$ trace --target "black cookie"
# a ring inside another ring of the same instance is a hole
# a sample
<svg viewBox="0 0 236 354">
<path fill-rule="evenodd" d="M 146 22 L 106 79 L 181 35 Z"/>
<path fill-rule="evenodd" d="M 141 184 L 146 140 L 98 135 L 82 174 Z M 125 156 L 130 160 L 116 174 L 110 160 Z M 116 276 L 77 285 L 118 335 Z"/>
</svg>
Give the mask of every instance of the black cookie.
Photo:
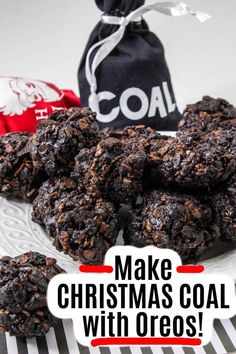
<svg viewBox="0 0 236 354">
<path fill-rule="evenodd" d="M 25 201 L 31 201 L 36 197 L 39 187 L 45 179 L 46 175 L 34 167 L 32 161 L 30 154 L 32 143 L 31 145 L 32 134 L 24 133 L 8 133 L 7 135 L 0 137 L 0 193 L 7 197 L 13 197 L 21 199 Z"/>
<path fill-rule="evenodd" d="M 98 145 L 96 150 L 94 159 L 91 166 L 90 177 L 87 187 L 88 192 L 92 195 L 98 197 L 102 196 L 112 201 L 118 207 L 122 204 L 132 204 L 136 202 L 138 196 L 142 193 L 143 187 L 143 178 L 146 161 L 146 153 L 142 148 L 138 149 L 129 141 L 110 137 L 101 141 Z"/>
<path fill-rule="evenodd" d="M 76 261 L 80 261 L 86 264 L 99 264 L 103 263 L 105 254 L 108 249 L 115 244 L 119 231 L 119 217 L 112 203 L 100 198 L 100 199 L 91 198 L 88 194 L 84 193 L 72 192 L 64 195 L 57 201 L 55 209 L 59 212 L 55 216 L 47 221 L 46 225 L 50 230 L 55 229 L 54 244 L 59 251 L 62 251 L 70 256 Z"/>
<path fill-rule="evenodd" d="M 138 205 L 129 215 L 124 232 L 124 238 L 126 243 L 134 246 L 141 247 L 149 245 L 154 245 L 160 248 L 169 248 L 174 250 L 179 253 L 183 260 L 188 261 L 194 261 L 198 259 L 201 254 L 214 243 L 215 235 L 211 228 L 212 221 L 212 213 L 209 207 L 200 203 L 197 199 L 192 196 L 183 194 L 170 193 L 162 191 L 154 191 L 145 196 L 142 205 Z"/>
<path fill-rule="evenodd" d="M 230 128 L 232 125 L 236 125 L 236 108 L 225 100 L 220 98 L 215 99 L 209 96 L 204 96 L 202 100 L 194 104 L 187 105 L 187 108 L 185 109 L 183 117 L 179 124 L 179 130 L 190 130 L 196 128 L 204 132 L 208 132 L 215 129 L 219 127 L 226 127 Z"/>
<path fill-rule="evenodd" d="M 46 300 L 47 287 L 50 280 L 56 275 L 65 272 L 56 264 L 56 260 L 44 256 L 35 252 L 29 252 L 15 258 L 7 257 L 0 258 L 0 331 L 8 332 L 12 335 L 23 337 L 28 337 L 41 336 L 47 333 L 51 327 L 55 326 L 58 321 L 49 311 Z"/>
<path fill-rule="evenodd" d="M 112 203 L 100 198 L 95 198 L 90 195 L 79 188 L 76 182 L 70 178 L 65 177 L 61 178 L 53 178 L 44 183 L 40 189 L 38 197 L 35 200 L 33 206 L 33 220 L 45 226 L 47 231 L 48 235 L 54 239 L 54 244 L 57 249 L 71 256 L 74 260 L 78 260 L 85 263 L 98 264 L 102 263 L 106 252 L 109 248 L 115 244 L 119 230 L 119 217 Z"/>
<path fill-rule="evenodd" d="M 33 141 L 32 157 L 34 165 L 37 169 L 44 169 L 49 176 L 69 175 L 74 166 L 74 158 L 82 148 L 96 146 L 100 139 L 98 132 L 98 126 L 96 122 L 96 115 L 88 108 L 73 108 L 66 111 L 60 111 L 53 114 L 52 119 L 45 120 L 38 125 Z"/>
<path fill-rule="evenodd" d="M 234 154 L 223 145 L 218 144 L 217 142 L 207 138 L 199 141 L 195 139 L 182 139 L 170 138 L 165 141 L 156 141 L 152 146 L 148 158 L 148 162 L 145 177 L 146 183 L 150 184 L 157 188 L 161 185 L 167 187 L 173 186 L 179 189 L 188 190 L 192 192 L 196 189 L 200 189 L 208 191 L 214 190 L 217 186 L 226 180 L 236 170 L 236 162 Z"/>
<path fill-rule="evenodd" d="M 45 225 L 46 221 L 57 213 L 57 210 L 55 210 L 55 205 L 58 200 L 64 195 L 66 195 L 72 191 L 77 190 L 78 186 L 75 180 L 68 177 L 64 177 L 60 178 L 52 178 L 43 183 L 39 190 L 38 196 L 33 203 L 32 220 L 40 224 Z"/>
<path fill-rule="evenodd" d="M 155 130 L 149 127 L 145 127 L 144 125 L 139 125 L 141 126 L 129 126 L 125 127 L 122 129 L 113 130 L 109 130 L 106 135 L 108 135 L 105 137 L 111 137 L 116 138 L 122 140 L 127 140 L 130 144 L 134 145 L 140 149 L 141 148 L 148 152 L 152 143 L 157 140 L 164 140 L 168 138 L 167 136 L 163 136 L 160 134 Z"/>
</svg>

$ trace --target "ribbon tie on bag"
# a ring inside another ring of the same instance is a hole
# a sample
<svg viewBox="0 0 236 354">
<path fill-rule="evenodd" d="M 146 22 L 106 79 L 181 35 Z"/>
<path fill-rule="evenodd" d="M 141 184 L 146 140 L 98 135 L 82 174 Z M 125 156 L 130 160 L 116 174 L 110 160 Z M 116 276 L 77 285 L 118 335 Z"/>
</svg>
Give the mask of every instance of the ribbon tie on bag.
<svg viewBox="0 0 236 354">
<path fill-rule="evenodd" d="M 155 11 L 169 16 L 178 17 L 176 16 L 190 15 L 194 16 L 202 23 L 211 18 L 211 16 L 201 11 L 195 11 L 186 4 L 181 2 L 156 2 L 149 5 L 144 5 L 129 14 L 125 17 L 120 17 L 105 15 L 102 16 L 102 22 L 108 24 L 119 26 L 118 30 L 109 36 L 95 44 L 91 47 L 87 54 L 85 67 L 87 80 L 90 86 L 90 91 L 89 104 L 92 110 L 100 114 L 99 102 L 97 94 L 97 82 L 95 73 L 97 68 L 106 57 L 107 57 L 123 38 L 126 28 L 130 22 L 135 22 L 146 13 L 150 11 Z M 98 49 L 91 62 L 91 57 L 97 48 Z"/>
</svg>

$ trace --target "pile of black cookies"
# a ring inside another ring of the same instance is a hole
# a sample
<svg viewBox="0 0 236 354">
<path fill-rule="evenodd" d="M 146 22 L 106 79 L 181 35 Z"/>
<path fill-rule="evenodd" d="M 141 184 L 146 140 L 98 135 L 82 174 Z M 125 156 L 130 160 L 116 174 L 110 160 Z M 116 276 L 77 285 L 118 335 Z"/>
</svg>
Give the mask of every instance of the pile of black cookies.
<svg viewBox="0 0 236 354">
<path fill-rule="evenodd" d="M 219 227 L 222 239 L 236 243 L 235 177 L 236 167 L 236 109 L 223 99 L 216 99 L 206 96 L 200 102 L 187 106 L 182 118 L 176 138 L 161 135 L 152 129 L 141 126 L 132 126 L 119 130 L 99 131 L 95 114 L 88 108 L 75 108 L 57 111 L 47 120 L 40 123 L 35 134 L 11 133 L 0 139 L 0 191 L 2 195 L 33 201 L 32 219 L 45 227 L 57 249 L 71 256 L 74 260 L 89 264 L 97 264 L 102 263 L 107 250 L 115 244 L 120 228 L 119 208 L 123 205 L 129 205 L 131 209 L 124 230 L 125 243 L 141 247 L 151 244 L 176 250 L 185 262 L 195 262 L 202 253 L 212 245 L 215 239 L 215 224 Z M 137 197 L 142 195 L 142 202 L 137 204 Z"/>
<path fill-rule="evenodd" d="M 180 123 L 176 138 L 161 135 L 152 129 L 141 126 L 132 126 L 117 130 L 99 131 L 95 114 L 88 108 L 75 108 L 57 111 L 47 120 L 40 123 L 35 134 L 11 133 L 0 139 L 0 194 L 34 202 L 32 219 L 45 227 L 57 249 L 71 256 L 74 260 L 89 264 L 97 264 L 102 263 L 107 250 L 115 244 L 120 228 L 119 210 L 124 204 L 131 207 L 124 230 L 125 243 L 141 247 L 148 245 L 171 248 L 177 251 L 185 262 L 195 262 L 202 253 L 212 245 L 215 239 L 215 224 L 219 227 L 222 239 L 232 243 L 236 242 L 235 173 L 236 169 L 236 109 L 223 99 L 216 99 L 206 96 L 200 102 L 187 106 Z M 143 196 L 142 202 L 137 203 L 138 196 Z"/>
<path fill-rule="evenodd" d="M 21 133 L 10 133 L 0 138 L 0 195 L 16 198 L 33 203 L 32 219 L 45 227 L 56 248 L 78 261 L 88 264 L 101 264 L 108 249 L 115 244 L 120 228 L 119 210 L 123 205 L 131 207 L 124 226 L 124 243 L 139 247 L 154 245 L 161 248 L 169 248 L 178 252 L 184 262 L 194 262 L 215 242 L 217 226 L 224 241 L 236 244 L 236 109 L 223 99 L 216 99 L 206 96 L 200 102 L 187 106 L 177 132 L 177 137 L 162 136 L 153 129 L 142 126 L 132 126 L 117 130 L 99 131 L 95 114 L 88 108 L 75 108 L 57 111 L 47 120 L 40 123 L 35 134 Z M 51 315 L 46 306 L 46 287 L 52 276 L 64 272 L 53 260 L 32 251 L 16 258 L 4 257 L 0 260 L 0 331 L 8 331 L 12 334 L 20 336 L 36 336 L 44 334 L 56 323 L 56 319 Z"/>
</svg>

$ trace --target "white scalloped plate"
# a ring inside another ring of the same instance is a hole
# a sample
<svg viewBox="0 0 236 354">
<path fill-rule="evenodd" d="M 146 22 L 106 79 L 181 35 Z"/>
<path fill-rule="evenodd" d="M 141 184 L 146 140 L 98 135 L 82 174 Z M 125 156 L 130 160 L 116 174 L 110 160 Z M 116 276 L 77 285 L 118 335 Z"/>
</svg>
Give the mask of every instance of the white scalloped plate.
<svg viewBox="0 0 236 354">
<path fill-rule="evenodd" d="M 31 220 L 31 205 L 12 200 L 8 200 L 0 197 L 0 254 L 3 255 L 15 256 L 30 250 L 39 252 L 48 256 L 57 259 L 59 265 L 68 272 L 75 273 L 77 272 L 79 263 L 75 262 L 69 257 L 57 251 L 52 244 L 51 240 L 47 235 L 44 229 Z M 233 278 L 236 282 L 236 269 L 235 265 L 236 253 L 236 249 L 229 250 L 229 245 L 218 240 L 212 249 L 206 253 L 201 264 L 204 264 L 208 274 L 215 274 L 219 273 L 227 274 Z M 122 239 L 120 236 L 117 243 L 122 245 Z"/>
</svg>

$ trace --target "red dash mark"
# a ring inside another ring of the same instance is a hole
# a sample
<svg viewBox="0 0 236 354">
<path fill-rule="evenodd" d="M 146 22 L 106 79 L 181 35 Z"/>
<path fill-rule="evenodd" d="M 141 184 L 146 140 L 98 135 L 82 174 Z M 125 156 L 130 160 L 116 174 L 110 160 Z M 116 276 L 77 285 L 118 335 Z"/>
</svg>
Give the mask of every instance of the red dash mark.
<svg viewBox="0 0 236 354">
<path fill-rule="evenodd" d="M 193 266 L 189 265 L 189 266 L 187 265 L 185 266 L 178 266 L 176 269 L 178 273 L 202 273 L 204 270 L 204 266 L 200 265 Z"/>
<path fill-rule="evenodd" d="M 172 345 L 191 346 L 197 346 L 202 344 L 201 339 L 195 338 L 197 339 L 187 338 L 99 338 L 91 340 L 91 345 L 94 347 L 106 345 Z"/>
<path fill-rule="evenodd" d="M 113 271 L 113 267 L 111 266 L 104 266 L 106 265 L 100 266 L 94 266 L 84 265 L 80 265 L 79 270 L 81 271 L 79 272 L 90 273 L 112 273 Z"/>
</svg>

